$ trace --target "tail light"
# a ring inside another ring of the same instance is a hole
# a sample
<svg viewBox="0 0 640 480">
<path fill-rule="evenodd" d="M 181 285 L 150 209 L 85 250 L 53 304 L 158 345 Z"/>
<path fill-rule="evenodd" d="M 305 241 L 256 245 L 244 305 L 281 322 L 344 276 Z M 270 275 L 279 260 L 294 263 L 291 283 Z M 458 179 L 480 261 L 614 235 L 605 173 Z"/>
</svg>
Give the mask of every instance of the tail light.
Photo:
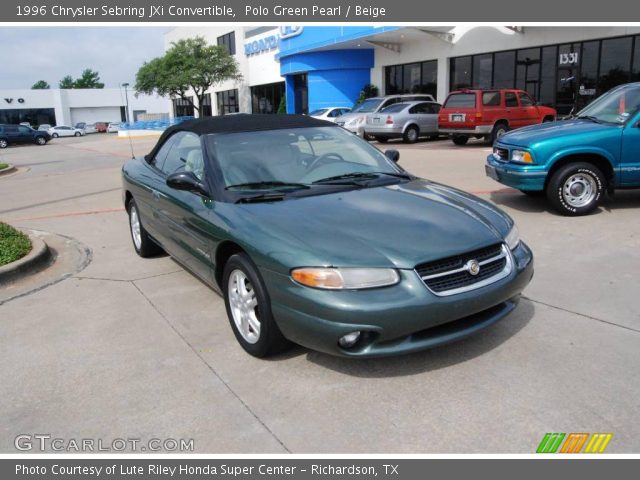
<svg viewBox="0 0 640 480">
<path fill-rule="evenodd" d="M 388 115 L 386 120 L 386 124 L 391 124 L 395 123 L 393 121 L 393 117 L 390 115 Z"/>
</svg>

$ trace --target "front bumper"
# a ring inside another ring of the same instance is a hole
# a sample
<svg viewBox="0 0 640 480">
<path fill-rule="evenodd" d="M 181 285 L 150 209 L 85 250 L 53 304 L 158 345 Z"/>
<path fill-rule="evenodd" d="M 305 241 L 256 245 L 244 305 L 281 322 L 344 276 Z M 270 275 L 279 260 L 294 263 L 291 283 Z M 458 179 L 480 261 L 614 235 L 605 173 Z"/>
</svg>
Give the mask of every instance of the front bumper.
<svg viewBox="0 0 640 480">
<path fill-rule="evenodd" d="M 467 135 L 471 136 L 480 135 L 487 135 L 492 132 L 493 126 L 491 125 L 479 125 L 472 128 L 452 128 L 442 127 L 438 129 L 441 134 L 456 135 Z"/>
<path fill-rule="evenodd" d="M 410 353 L 456 341 L 483 329 L 503 318 L 515 309 L 521 293 L 533 276 L 533 258 L 530 249 L 522 242 L 513 252 L 514 267 L 508 276 L 494 283 L 471 291 L 449 296 L 436 296 L 427 288 L 414 270 L 400 270 L 401 281 L 393 286 L 376 289 L 353 291 L 332 291 L 312 289 L 296 284 L 289 276 L 267 270 L 261 270 L 270 295 L 273 315 L 280 329 L 286 338 L 305 347 L 338 356 L 353 357 L 376 357 Z M 350 349 L 343 349 L 338 344 L 339 337 L 354 331 L 367 332 L 363 339 Z"/>
<path fill-rule="evenodd" d="M 486 158 L 485 172 L 487 176 L 503 184 L 516 189 L 528 191 L 540 191 L 544 190 L 547 173 L 544 167 L 533 165 L 523 165 L 499 161 L 491 154 Z"/>
</svg>

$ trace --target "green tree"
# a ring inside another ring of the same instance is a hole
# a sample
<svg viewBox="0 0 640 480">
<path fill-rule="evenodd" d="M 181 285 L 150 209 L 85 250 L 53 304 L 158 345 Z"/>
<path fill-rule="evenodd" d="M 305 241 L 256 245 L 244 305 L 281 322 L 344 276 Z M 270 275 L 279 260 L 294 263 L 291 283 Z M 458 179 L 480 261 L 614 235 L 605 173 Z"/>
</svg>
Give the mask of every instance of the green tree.
<svg viewBox="0 0 640 480">
<path fill-rule="evenodd" d="M 50 85 L 44 80 L 40 80 L 38 81 L 32 85 L 31 89 L 50 89 Z"/>
<path fill-rule="evenodd" d="M 79 78 L 75 80 L 73 88 L 80 89 L 104 89 L 104 83 L 100 82 L 99 73 L 88 68 L 83 70 L 82 74 Z"/>
<path fill-rule="evenodd" d="M 372 84 L 366 84 L 360 92 L 359 96 L 355 104 L 356 105 L 361 103 L 368 98 L 377 97 L 379 93 L 378 87 Z"/>
<path fill-rule="evenodd" d="M 203 37 L 188 38 L 173 42 L 163 56 L 144 63 L 137 73 L 135 88 L 136 92 L 148 94 L 156 93 L 162 96 L 179 97 L 188 101 L 199 113 L 207 89 L 228 80 L 240 81 L 242 77 L 237 63 L 223 46 L 208 45 Z M 192 95 L 196 97 L 197 103 L 192 100 Z"/>
<path fill-rule="evenodd" d="M 69 89 L 74 88 L 74 82 L 73 78 L 69 75 L 64 76 L 59 82 L 59 88 L 62 89 Z"/>
</svg>

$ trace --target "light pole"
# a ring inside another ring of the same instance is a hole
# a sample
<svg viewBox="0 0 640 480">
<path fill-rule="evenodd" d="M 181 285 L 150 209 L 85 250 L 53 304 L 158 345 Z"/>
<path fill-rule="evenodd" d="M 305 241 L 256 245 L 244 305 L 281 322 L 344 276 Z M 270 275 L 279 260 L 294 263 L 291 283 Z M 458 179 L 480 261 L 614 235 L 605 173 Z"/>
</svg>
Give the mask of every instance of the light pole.
<svg viewBox="0 0 640 480">
<path fill-rule="evenodd" d="M 129 83 L 123 83 L 122 86 L 123 86 L 125 90 L 126 110 L 125 114 L 126 122 L 129 123 L 129 110 L 128 93 L 127 88 L 129 85 Z"/>
</svg>

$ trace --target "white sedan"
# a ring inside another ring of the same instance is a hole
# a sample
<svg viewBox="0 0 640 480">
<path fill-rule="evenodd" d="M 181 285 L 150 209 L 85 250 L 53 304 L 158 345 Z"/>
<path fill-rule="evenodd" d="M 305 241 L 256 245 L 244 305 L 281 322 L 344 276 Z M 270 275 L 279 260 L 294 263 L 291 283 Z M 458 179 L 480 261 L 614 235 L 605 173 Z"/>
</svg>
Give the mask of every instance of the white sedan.
<svg viewBox="0 0 640 480">
<path fill-rule="evenodd" d="M 344 107 L 326 107 L 315 110 L 309 113 L 309 116 L 332 122 L 335 122 L 339 116 L 350 112 L 352 108 Z"/>
<path fill-rule="evenodd" d="M 72 136 L 79 137 L 85 135 L 85 131 L 77 128 L 73 128 L 68 126 L 57 126 L 49 129 L 48 130 L 49 135 L 53 138 Z"/>
<path fill-rule="evenodd" d="M 118 132 L 121 124 L 118 122 L 111 122 L 110 124 L 109 122 L 107 129 L 107 133 L 111 133 Z"/>
</svg>

